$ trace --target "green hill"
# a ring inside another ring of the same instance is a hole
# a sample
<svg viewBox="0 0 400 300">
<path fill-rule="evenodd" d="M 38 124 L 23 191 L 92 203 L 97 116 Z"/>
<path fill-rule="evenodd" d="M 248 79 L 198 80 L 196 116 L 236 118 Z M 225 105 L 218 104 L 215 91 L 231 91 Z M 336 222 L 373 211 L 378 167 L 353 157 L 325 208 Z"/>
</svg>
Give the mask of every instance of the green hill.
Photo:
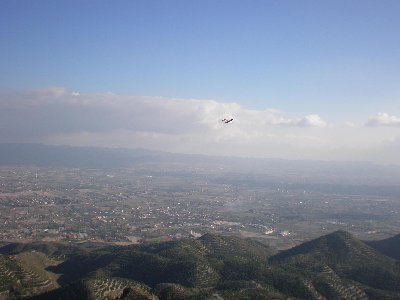
<svg viewBox="0 0 400 300">
<path fill-rule="evenodd" d="M 51 300 L 55 299 L 72 300 L 88 299 L 93 300 L 127 299 L 148 300 L 153 300 L 158 299 L 155 295 L 150 292 L 150 288 L 140 283 L 120 278 L 97 278 L 95 279 L 86 279 L 77 281 L 62 288 L 33 297 L 30 299 L 41 300 Z"/>
<path fill-rule="evenodd" d="M 370 241 L 366 242 L 368 245 L 385 255 L 393 258 L 397 260 L 400 260 L 400 234 L 397 235 L 383 240 L 374 241 Z"/>
<path fill-rule="evenodd" d="M 79 279 L 75 272 L 75 266 L 80 265 L 81 274 L 86 275 L 94 272 L 111 276 L 130 278 L 152 286 L 161 283 L 172 282 L 189 287 L 202 287 L 215 286 L 222 276 L 237 272 L 237 265 L 243 267 L 240 277 L 245 277 L 247 273 L 256 271 L 265 263 L 272 252 L 270 248 L 260 243 L 235 237 L 212 235 L 208 234 L 196 240 L 183 240 L 143 246 L 113 247 L 105 248 L 93 251 L 89 254 L 83 253 L 73 256 L 52 270 L 54 272 L 63 274 L 60 280 L 63 284 Z"/>
<path fill-rule="evenodd" d="M 395 260 L 384 255 L 345 231 L 337 231 L 276 254 L 276 250 L 256 241 L 237 237 L 206 234 L 196 240 L 182 240 L 146 245 L 91 247 L 49 243 L 51 244 L 12 245 L 0 250 L 9 253 L 0 256 L 0 293 L 6 298 L 13 299 L 23 297 L 37 299 L 221 299 L 380 299 L 400 299 L 400 268 Z"/>
<path fill-rule="evenodd" d="M 288 268 L 292 268 L 294 272 L 301 272 L 305 278 L 309 278 L 317 291 L 325 295 L 331 294 L 333 298 L 337 296 L 339 297 L 349 297 L 356 294 L 360 297 L 365 292 L 364 298 L 367 299 L 367 295 L 373 298 L 377 291 L 382 295 L 394 295 L 400 299 L 400 269 L 398 264 L 392 259 L 383 255 L 348 233 L 343 231 L 337 231 L 330 234 L 302 244 L 298 246 L 280 253 L 270 259 L 273 264 Z M 335 285 L 337 290 L 334 294 Z"/>
<path fill-rule="evenodd" d="M 47 267 L 56 265 L 61 262 L 53 259 L 40 252 L 22 252 L 15 255 L 0 255 L 0 293 L 9 294 L 9 298 L 20 298 L 42 293 L 59 287 L 58 281 L 58 275 L 51 272 L 47 271 Z"/>
<path fill-rule="evenodd" d="M 104 244 L 85 242 L 87 243 L 74 244 L 58 242 L 34 242 L 30 243 L 12 243 L 4 245 L 0 248 L 0 254 L 4 254 L 9 255 L 16 254 L 27 251 L 36 251 L 41 252 L 49 256 L 63 258 L 73 255 L 83 253 L 87 253 L 92 250 L 101 248 L 106 246 Z"/>
<path fill-rule="evenodd" d="M 304 243 L 300 245 L 279 253 L 271 258 L 271 261 L 277 261 L 304 260 L 308 259 L 312 262 L 321 261 L 333 264 L 349 264 L 366 263 L 372 260 L 388 266 L 392 266 L 394 261 L 376 251 L 365 243 L 357 239 L 347 232 L 343 231 L 337 231 L 332 233 Z"/>
</svg>

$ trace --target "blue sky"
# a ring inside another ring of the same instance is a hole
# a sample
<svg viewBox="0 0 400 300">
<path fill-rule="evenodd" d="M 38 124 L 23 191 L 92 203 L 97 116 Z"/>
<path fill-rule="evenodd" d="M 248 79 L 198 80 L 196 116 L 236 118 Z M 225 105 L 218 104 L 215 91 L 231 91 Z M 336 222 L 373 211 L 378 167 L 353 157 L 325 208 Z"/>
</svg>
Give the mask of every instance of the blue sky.
<svg viewBox="0 0 400 300">
<path fill-rule="evenodd" d="M 381 106 L 399 108 L 395 103 L 399 98 L 400 58 L 400 34 L 399 1 L 172 1 L 11 1 L 3 0 L 0 5 L 0 39 L 1 89 L 27 89 L 51 86 L 62 86 L 89 92 L 108 91 L 141 95 L 154 95 L 185 98 L 216 99 L 223 101 L 235 101 L 254 108 L 274 107 L 295 112 L 312 109 L 338 113 L 342 104 L 354 109 L 374 109 Z"/>
<path fill-rule="evenodd" d="M 221 103 L 235 103 L 249 110 L 278 109 L 294 118 L 314 114 L 329 122 L 364 122 L 380 113 L 385 113 L 394 120 L 400 115 L 400 17 L 400 1 L 337 0 L 333 1 L 238 1 L 232 0 L 194 1 L 71 1 L 49 1 L 1 0 L 0 5 L 0 91 L 27 91 L 57 87 L 86 94 L 113 92 L 120 95 L 153 96 L 188 99 L 211 99 Z"/>
</svg>

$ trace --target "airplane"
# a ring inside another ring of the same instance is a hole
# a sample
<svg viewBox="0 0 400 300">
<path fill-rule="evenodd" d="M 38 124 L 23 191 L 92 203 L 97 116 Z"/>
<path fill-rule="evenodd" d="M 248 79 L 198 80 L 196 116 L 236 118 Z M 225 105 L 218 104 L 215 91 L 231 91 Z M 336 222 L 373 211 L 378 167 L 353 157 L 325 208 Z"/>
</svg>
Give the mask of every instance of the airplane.
<svg viewBox="0 0 400 300">
<path fill-rule="evenodd" d="M 225 119 L 221 120 L 223 122 L 227 124 L 233 121 L 233 118 L 229 119 L 223 118 Z"/>
</svg>

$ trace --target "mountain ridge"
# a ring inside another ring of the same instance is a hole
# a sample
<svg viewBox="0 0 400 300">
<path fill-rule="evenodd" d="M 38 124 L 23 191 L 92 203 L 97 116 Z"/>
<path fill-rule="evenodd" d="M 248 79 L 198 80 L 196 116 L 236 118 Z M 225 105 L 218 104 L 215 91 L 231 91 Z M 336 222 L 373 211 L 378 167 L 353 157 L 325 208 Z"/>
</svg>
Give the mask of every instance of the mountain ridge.
<svg viewBox="0 0 400 300">
<path fill-rule="evenodd" d="M 37 300 L 54 298 L 63 299 L 163 299 L 236 299 L 316 299 L 400 299 L 400 267 L 394 259 L 385 256 L 346 231 L 336 231 L 301 244 L 290 249 L 279 252 L 254 240 L 232 236 L 209 233 L 198 238 L 145 245 L 86 247 L 71 246 L 72 250 L 63 249 L 55 251 L 57 244 L 44 246 L 39 244 L 20 246 L 7 246 L 0 249 L 0 292 L 8 292 L 11 297 L 30 296 Z M 41 250 L 46 251 L 40 257 L 54 257 L 61 260 L 46 267 L 45 271 L 58 276 L 46 283 L 43 273 L 38 269 L 30 269 L 30 264 L 23 263 L 22 258 L 28 254 L 34 259 Z M 25 281 L 52 289 L 44 293 L 46 288 L 34 289 L 25 288 L 18 283 Z M 15 261 L 20 269 L 12 269 Z M 49 283 L 62 285 L 58 289 Z"/>
<path fill-rule="evenodd" d="M 400 234 L 388 238 L 387 239 L 372 241 L 367 241 L 366 243 L 373 248 L 387 256 L 391 257 L 397 260 L 400 260 Z"/>
<path fill-rule="evenodd" d="M 145 172 L 157 170 L 164 172 L 196 173 L 206 170 L 211 173 L 230 174 L 236 174 L 236 178 L 229 178 L 229 183 L 237 185 L 258 185 L 273 184 L 280 177 L 288 179 L 289 173 L 291 184 L 297 184 L 300 188 L 316 188 L 331 191 L 338 190 L 338 183 L 343 190 L 345 184 L 348 193 L 360 192 L 358 186 L 372 194 L 387 195 L 397 195 L 400 190 L 397 179 L 400 175 L 400 166 L 386 166 L 365 162 L 294 160 L 271 158 L 228 157 L 197 154 L 183 154 L 141 149 L 82 147 L 59 145 L 4 143 L 0 143 L 0 166 L 9 167 L 59 167 L 85 169 L 116 169 L 131 168 L 139 166 L 147 168 Z M 312 184 L 298 178 L 313 178 Z M 218 180 L 226 180 L 225 176 Z"/>
</svg>

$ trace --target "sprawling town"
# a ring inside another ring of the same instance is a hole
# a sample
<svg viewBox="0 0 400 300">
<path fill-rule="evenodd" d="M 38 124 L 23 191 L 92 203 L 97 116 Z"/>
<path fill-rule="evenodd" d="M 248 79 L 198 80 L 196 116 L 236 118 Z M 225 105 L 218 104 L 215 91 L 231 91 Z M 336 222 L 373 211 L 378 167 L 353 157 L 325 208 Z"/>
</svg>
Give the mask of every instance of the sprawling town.
<svg viewBox="0 0 400 300">
<path fill-rule="evenodd" d="M 347 230 L 364 239 L 376 239 L 400 233 L 400 203 L 395 193 L 370 193 L 360 187 L 350 190 L 336 186 L 334 191 L 319 189 L 309 185 L 292 184 L 289 179 L 272 182 L 267 179 L 237 181 L 242 174 L 233 174 L 216 170 L 207 171 L 194 169 L 185 171 L 181 168 L 148 166 L 126 169 L 111 169 L 107 170 L 67 168 L 4 167 L 0 167 L 0 240 L 4 242 L 17 241 L 63 241 L 80 242 L 89 241 L 120 244 L 145 243 L 199 236 L 207 232 L 215 232 L 257 238 L 278 247 L 287 248 L 310 238 L 339 229 Z"/>
</svg>

